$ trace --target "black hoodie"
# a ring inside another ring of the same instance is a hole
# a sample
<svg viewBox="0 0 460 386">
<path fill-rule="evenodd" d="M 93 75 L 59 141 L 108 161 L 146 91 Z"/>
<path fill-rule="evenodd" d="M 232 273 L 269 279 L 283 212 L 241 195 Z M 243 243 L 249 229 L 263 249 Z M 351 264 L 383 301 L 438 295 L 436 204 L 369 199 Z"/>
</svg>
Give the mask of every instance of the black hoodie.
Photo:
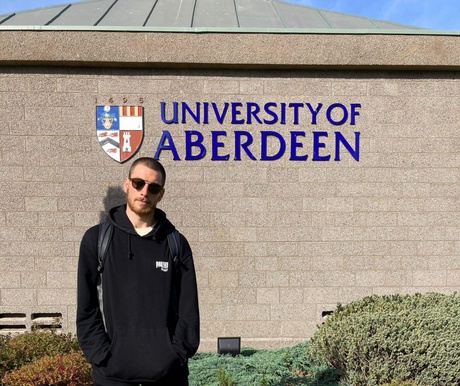
<svg viewBox="0 0 460 386">
<path fill-rule="evenodd" d="M 196 279 L 191 249 L 186 239 L 180 234 L 180 272 L 174 269 L 166 235 L 175 229 L 162 210 L 155 209 L 156 223 L 153 230 L 145 236 L 139 236 L 126 214 L 126 205 L 111 209 L 108 219 L 114 226 L 113 236 L 104 265 L 102 276 L 97 271 L 97 245 L 99 225 L 86 231 L 81 241 L 78 274 L 77 338 L 86 358 L 93 366 L 93 377 L 96 382 L 115 385 L 119 382 L 153 382 L 171 374 L 187 371 L 187 361 L 197 350 L 199 343 L 199 315 Z"/>
</svg>

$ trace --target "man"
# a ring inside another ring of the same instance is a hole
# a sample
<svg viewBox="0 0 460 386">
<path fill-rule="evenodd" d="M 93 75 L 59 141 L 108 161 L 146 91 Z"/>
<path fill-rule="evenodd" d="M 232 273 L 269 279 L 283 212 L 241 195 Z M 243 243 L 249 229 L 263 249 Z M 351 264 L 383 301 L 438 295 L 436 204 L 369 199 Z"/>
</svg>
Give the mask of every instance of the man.
<svg viewBox="0 0 460 386">
<path fill-rule="evenodd" d="M 86 358 L 92 365 L 95 385 L 104 386 L 150 385 L 155 386 L 188 386 L 188 372 L 187 361 L 197 350 L 199 343 L 199 313 L 196 279 L 191 249 L 186 239 L 180 234 L 179 268 L 175 268 L 166 236 L 175 229 L 162 210 L 157 209 L 157 204 L 163 199 L 166 174 L 162 164 L 152 158 L 143 157 L 134 161 L 124 182 L 127 204 L 109 210 L 108 221 L 113 225 L 113 234 L 101 275 L 98 271 L 98 244 L 99 224 L 87 230 L 81 242 L 78 269 L 77 337 Z"/>
</svg>

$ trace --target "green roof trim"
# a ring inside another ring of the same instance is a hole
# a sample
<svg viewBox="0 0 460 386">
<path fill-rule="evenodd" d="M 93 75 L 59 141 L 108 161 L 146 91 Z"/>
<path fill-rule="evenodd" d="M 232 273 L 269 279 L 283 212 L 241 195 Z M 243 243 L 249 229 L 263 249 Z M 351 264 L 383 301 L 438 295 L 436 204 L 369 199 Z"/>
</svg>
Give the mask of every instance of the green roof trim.
<svg viewBox="0 0 460 386">
<path fill-rule="evenodd" d="M 377 29 L 318 29 L 320 28 L 304 29 L 276 28 L 228 28 L 206 27 L 197 27 L 193 28 L 189 27 L 129 27 L 103 26 L 99 27 L 69 26 L 66 27 L 58 26 L 25 25 L 21 26 L 4 26 L 0 25 L 0 30 L 17 31 L 83 31 L 126 32 L 140 32 L 195 33 L 224 33 L 247 34 L 330 34 L 367 35 L 433 35 L 456 36 L 460 35 L 460 31 L 446 30 L 447 31 L 435 30 L 424 30 L 418 31 L 403 29 L 398 30 L 396 29 L 389 30 Z"/>
</svg>

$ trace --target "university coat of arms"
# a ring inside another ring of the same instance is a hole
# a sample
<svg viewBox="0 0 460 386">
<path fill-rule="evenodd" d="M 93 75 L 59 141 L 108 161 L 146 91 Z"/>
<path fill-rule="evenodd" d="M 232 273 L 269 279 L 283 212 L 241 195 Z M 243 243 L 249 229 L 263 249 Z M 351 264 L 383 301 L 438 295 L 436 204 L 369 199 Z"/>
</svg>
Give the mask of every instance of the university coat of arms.
<svg viewBox="0 0 460 386">
<path fill-rule="evenodd" d="M 99 143 L 104 151 L 112 158 L 118 162 L 122 163 L 131 158 L 140 148 L 144 136 L 143 121 L 143 107 L 137 106 L 107 106 L 96 106 L 96 132 Z"/>
</svg>

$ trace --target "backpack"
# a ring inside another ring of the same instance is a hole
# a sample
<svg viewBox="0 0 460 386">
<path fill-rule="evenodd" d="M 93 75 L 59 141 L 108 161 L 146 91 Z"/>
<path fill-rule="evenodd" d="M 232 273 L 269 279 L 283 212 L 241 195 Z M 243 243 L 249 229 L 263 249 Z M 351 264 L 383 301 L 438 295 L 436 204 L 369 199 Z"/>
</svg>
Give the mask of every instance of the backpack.
<svg viewBox="0 0 460 386">
<path fill-rule="evenodd" d="M 98 248 L 98 264 L 97 269 L 100 274 L 102 273 L 104 268 L 104 264 L 112 237 L 113 233 L 113 225 L 109 221 L 105 221 L 99 225 Z M 174 268 L 176 272 L 180 272 L 179 246 L 180 244 L 179 236 L 179 232 L 175 229 L 167 235 L 168 244 L 171 254 L 173 258 L 173 262 Z"/>
</svg>

